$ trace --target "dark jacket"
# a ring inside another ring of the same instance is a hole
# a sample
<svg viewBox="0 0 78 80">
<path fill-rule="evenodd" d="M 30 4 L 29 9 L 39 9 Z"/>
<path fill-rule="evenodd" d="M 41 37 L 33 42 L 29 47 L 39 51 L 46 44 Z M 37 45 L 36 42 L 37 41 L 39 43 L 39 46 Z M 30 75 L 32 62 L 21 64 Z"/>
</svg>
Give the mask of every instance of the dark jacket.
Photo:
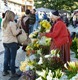
<svg viewBox="0 0 78 80">
<path fill-rule="evenodd" d="M 29 23 L 31 25 L 33 25 L 35 23 L 36 19 L 35 14 L 30 14 Z"/>
</svg>

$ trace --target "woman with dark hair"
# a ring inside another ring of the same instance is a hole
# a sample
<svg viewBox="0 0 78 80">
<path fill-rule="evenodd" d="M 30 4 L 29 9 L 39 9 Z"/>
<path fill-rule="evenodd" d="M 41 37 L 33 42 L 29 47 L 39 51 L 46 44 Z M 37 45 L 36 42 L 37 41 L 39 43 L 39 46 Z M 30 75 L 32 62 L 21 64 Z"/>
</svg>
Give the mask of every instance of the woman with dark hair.
<svg viewBox="0 0 78 80">
<path fill-rule="evenodd" d="M 27 34 L 28 37 L 29 35 L 29 23 L 30 11 L 29 9 L 26 9 L 25 14 L 26 15 L 22 16 L 21 21 L 21 25 L 24 30 Z M 22 50 L 25 51 L 27 50 L 25 50 L 27 45 L 23 45 Z"/>
</svg>

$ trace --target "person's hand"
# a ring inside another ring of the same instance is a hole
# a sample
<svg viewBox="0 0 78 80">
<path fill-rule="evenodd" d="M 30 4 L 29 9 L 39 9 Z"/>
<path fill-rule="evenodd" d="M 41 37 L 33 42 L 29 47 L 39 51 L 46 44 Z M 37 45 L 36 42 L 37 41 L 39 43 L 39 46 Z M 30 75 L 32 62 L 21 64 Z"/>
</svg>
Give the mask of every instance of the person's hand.
<svg viewBox="0 0 78 80">
<path fill-rule="evenodd" d="M 20 29 L 19 33 L 22 34 L 22 30 Z"/>
<path fill-rule="evenodd" d="M 20 29 L 19 28 L 19 33 L 15 36 L 20 36 L 18 35 L 22 34 L 22 30 Z"/>
<path fill-rule="evenodd" d="M 40 37 L 45 36 L 45 32 L 43 33 L 40 32 L 39 35 L 42 36 Z"/>
</svg>

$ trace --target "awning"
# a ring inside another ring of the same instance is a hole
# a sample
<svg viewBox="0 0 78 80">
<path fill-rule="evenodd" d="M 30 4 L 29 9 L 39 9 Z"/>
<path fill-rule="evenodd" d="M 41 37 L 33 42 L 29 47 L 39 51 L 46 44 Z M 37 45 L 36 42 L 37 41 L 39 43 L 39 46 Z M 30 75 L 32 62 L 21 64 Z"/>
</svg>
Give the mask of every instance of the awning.
<svg viewBox="0 0 78 80">
<path fill-rule="evenodd" d="M 46 12 L 50 12 L 55 11 L 47 8 L 40 7 L 42 8 L 37 8 L 36 11 L 38 12 L 39 11 Z"/>
</svg>

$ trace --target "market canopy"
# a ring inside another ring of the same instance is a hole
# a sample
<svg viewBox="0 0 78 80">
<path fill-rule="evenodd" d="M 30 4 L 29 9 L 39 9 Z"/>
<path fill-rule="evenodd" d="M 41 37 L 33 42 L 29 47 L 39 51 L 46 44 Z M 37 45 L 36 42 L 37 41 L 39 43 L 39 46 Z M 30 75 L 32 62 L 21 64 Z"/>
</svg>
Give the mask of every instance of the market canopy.
<svg viewBox="0 0 78 80">
<path fill-rule="evenodd" d="M 47 8 L 40 7 L 42 8 L 38 8 L 36 9 L 37 13 L 39 11 L 47 12 L 50 12 L 55 11 Z"/>
<path fill-rule="evenodd" d="M 58 9 L 59 13 L 63 14 L 64 13 L 70 13 L 70 11 L 63 10 L 59 10 Z"/>
<path fill-rule="evenodd" d="M 78 9 L 77 9 L 75 10 L 74 11 L 74 12 L 78 12 Z"/>
</svg>

